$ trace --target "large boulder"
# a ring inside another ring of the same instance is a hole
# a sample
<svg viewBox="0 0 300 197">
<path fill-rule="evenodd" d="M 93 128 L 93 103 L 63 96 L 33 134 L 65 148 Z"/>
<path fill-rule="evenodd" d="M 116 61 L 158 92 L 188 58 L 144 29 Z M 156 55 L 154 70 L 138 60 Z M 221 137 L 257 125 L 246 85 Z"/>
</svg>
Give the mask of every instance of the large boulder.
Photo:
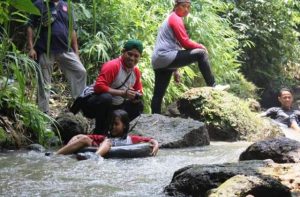
<svg viewBox="0 0 300 197">
<path fill-rule="evenodd" d="M 162 148 L 177 148 L 194 146 L 198 146 L 209 145 L 210 142 L 207 130 L 204 123 L 192 119 L 174 118 L 165 116 L 157 114 L 143 114 L 131 122 L 131 127 L 133 127 L 134 132 L 133 133 L 142 135 L 152 137 L 157 140 Z"/>
<path fill-rule="evenodd" d="M 251 145 L 241 154 L 239 159 L 240 161 L 245 160 L 260 160 L 271 159 L 276 162 L 279 163 L 299 163 L 300 161 L 300 142 L 290 139 L 283 137 L 279 138 L 260 141 L 255 143 Z"/>
<path fill-rule="evenodd" d="M 268 179 L 266 178 L 264 179 L 260 177 L 254 176 L 236 175 L 223 183 L 217 188 L 211 190 L 207 192 L 207 197 L 246 197 L 247 195 L 251 196 L 260 197 L 275 197 L 290 196 L 290 194 L 287 190 L 286 186 L 283 185 L 278 181 L 274 179 Z"/>
<path fill-rule="evenodd" d="M 253 100 L 247 101 L 239 98 L 228 92 L 215 90 L 209 87 L 204 87 L 200 88 L 194 88 L 186 92 L 183 97 L 178 100 L 178 108 L 180 112 L 188 117 L 207 123 L 209 135 L 211 140 L 238 141 L 236 140 L 256 141 L 268 138 L 272 138 L 285 135 L 277 125 L 272 124 L 269 120 L 265 119 L 259 117 L 259 114 L 253 111 Z"/>
<path fill-rule="evenodd" d="M 179 169 L 174 174 L 171 183 L 165 187 L 165 193 L 172 196 L 205 196 L 209 190 L 220 187 L 223 183 L 234 176 L 241 175 L 255 177 L 256 181 L 261 180 L 263 187 L 272 187 L 267 190 L 269 192 L 264 196 L 291 196 L 290 190 L 296 193 L 300 189 L 299 184 L 295 186 L 294 182 L 298 182 L 300 176 L 299 167 L 300 169 L 300 164 L 277 164 L 271 161 L 273 160 L 263 161 L 244 161 L 237 163 L 232 163 L 209 165 L 192 165 Z M 250 189 L 255 187 L 249 185 L 249 188 L 245 189 L 242 185 L 239 190 L 240 192 L 245 191 L 260 192 L 255 190 Z M 232 184 L 225 184 L 223 190 L 235 190 L 228 187 L 236 187 Z M 254 195 L 260 193 L 252 193 L 253 196 L 263 196 L 261 195 Z M 208 193 L 213 193 L 213 190 Z"/>
<path fill-rule="evenodd" d="M 54 129 L 59 131 L 58 135 L 60 136 L 64 144 L 65 144 L 74 136 L 78 134 L 87 134 L 88 132 L 89 125 L 87 120 L 81 115 L 80 114 L 74 115 L 73 113 L 69 112 L 62 112 L 55 118 L 56 122 L 52 126 Z"/>
</svg>

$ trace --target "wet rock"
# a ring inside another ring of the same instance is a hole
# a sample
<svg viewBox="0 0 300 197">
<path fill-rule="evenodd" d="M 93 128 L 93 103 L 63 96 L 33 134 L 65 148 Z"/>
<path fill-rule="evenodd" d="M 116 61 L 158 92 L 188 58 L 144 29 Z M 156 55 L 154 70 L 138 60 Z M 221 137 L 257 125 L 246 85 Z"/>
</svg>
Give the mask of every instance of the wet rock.
<svg viewBox="0 0 300 197">
<path fill-rule="evenodd" d="M 194 120 L 190 119 L 176 118 L 169 117 L 157 114 L 143 114 L 131 122 L 131 128 L 137 122 L 136 126 L 134 128 L 135 134 L 140 134 L 140 135 L 152 137 L 157 140 L 162 148 L 178 148 L 185 147 L 198 146 L 209 145 L 210 142 L 207 130 L 204 123 Z"/>
<path fill-rule="evenodd" d="M 276 162 L 279 163 L 295 163 L 300 162 L 300 142 L 290 139 L 284 137 L 280 137 L 282 138 L 279 138 L 267 140 L 257 142 L 251 145 L 241 154 L 239 159 L 240 161 L 245 160 L 258 160 L 271 159 Z"/>
<path fill-rule="evenodd" d="M 57 116 L 56 121 L 57 124 L 51 126 L 55 129 L 54 130 L 58 129 L 59 133 L 64 144 L 65 144 L 74 136 L 78 134 L 87 134 L 88 132 L 88 123 L 86 119 L 81 115 L 80 114 L 74 115 L 73 113 L 67 112 L 63 112 Z"/>
<path fill-rule="evenodd" d="M 175 172 L 172 179 L 171 183 L 165 187 L 165 193 L 172 196 L 204 196 L 210 190 L 216 188 L 220 186 L 226 181 L 231 178 L 238 175 L 242 175 L 246 176 L 257 177 L 256 180 L 262 180 L 262 182 L 266 187 L 268 185 L 273 189 L 267 190 L 271 192 L 267 196 L 289 196 L 291 195 L 289 190 L 292 189 L 290 185 L 283 186 L 284 183 L 281 178 L 285 174 L 289 174 L 289 171 L 295 172 L 295 169 L 299 168 L 300 164 L 278 164 L 268 161 L 256 161 L 245 161 L 237 163 L 231 163 L 211 165 L 191 165 L 180 169 Z M 294 179 L 300 176 L 298 171 L 293 176 Z M 240 192 L 246 190 L 245 188 L 241 187 Z M 277 191 L 277 193 L 272 193 L 272 191 Z M 261 189 L 258 186 L 257 190 Z M 229 189 L 233 190 L 234 188 Z"/>
<path fill-rule="evenodd" d="M 284 135 L 280 128 L 278 126 L 271 123 L 267 120 L 259 117 L 257 113 L 253 112 L 253 110 L 257 110 L 253 106 L 254 101 L 250 100 L 246 101 L 239 98 L 228 92 L 215 90 L 209 87 L 203 87 L 201 88 L 194 88 L 186 92 L 183 97 L 178 100 L 178 108 L 180 113 L 188 117 L 207 123 L 209 135 L 211 140 L 232 141 L 242 140 L 251 141 L 256 141 L 264 139 L 282 136 Z"/>
<path fill-rule="evenodd" d="M 269 178 L 264 178 L 254 176 L 236 175 L 223 183 L 217 188 L 208 191 L 207 197 L 243 197 L 248 195 L 258 197 L 276 197 L 289 196 L 291 195 L 287 188 L 287 187 L 282 184 L 277 180 Z"/>
<path fill-rule="evenodd" d="M 41 145 L 39 144 L 31 144 L 27 146 L 28 151 L 29 150 L 32 150 L 38 152 L 45 152 L 46 149 Z"/>
</svg>

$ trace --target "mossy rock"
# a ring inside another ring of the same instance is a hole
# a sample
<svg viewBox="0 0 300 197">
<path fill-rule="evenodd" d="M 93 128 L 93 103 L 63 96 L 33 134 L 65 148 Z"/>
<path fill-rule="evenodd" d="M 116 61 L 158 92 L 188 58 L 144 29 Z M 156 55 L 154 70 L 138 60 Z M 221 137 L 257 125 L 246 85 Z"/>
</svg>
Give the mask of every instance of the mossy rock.
<svg viewBox="0 0 300 197">
<path fill-rule="evenodd" d="M 56 130 L 55 127 L 57 127 L 59 131 L 60 135 L 61 138 L 64 144 L 65 144 L 74 136 L 78 134 L 87 134 L 88 132 L 88 126 L 89 128 L 88 121 L 80 114 L 74 115 L 73 113 L 67 112 L 63 112 L 59 114 L 56 119 L 56 125 L 52 125 L 53 129 Z"/>
<path fill-rule="evenodd" d="M 200 88 L 194 88 L 184 93 L 182 98 L 179 99 L 178 104 L 178 108 L 181 113 L 187 116 L 206 123 L 208 127 L 210 138 L 212 140 L 216 140 L 235 141 L 240 140 L 253 141 L 282 136 L 283 134 L 279 127 L 271 123 L 269 120 L 261 118 L 257 112 L 251 111 L 251 106 L 254 100 L 248 101 L 241 99 L 226 91 L 221 91 L 208 87 L 204 87 Z"/>
</svg>

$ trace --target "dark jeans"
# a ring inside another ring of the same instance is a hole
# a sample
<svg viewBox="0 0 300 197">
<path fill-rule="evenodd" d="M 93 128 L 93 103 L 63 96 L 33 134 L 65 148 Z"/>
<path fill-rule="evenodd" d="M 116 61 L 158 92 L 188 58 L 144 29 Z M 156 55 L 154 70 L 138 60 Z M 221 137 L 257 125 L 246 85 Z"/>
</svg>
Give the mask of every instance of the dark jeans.
<svg viewBox="0 0 300 197">
<path fill-rule="evenodd" d="M 81 109 L 84 115 L 85 116 L 89 118 L 95 118 L 95 125 L 94 134 L 102 134 L 107 135 L 107 133 L 111 124 L 111 119 L 112 111 L 117 109 L 121 109 L 125 110 L 128 114 L 130 121 L 132 120 L 141 114 L 143 110 L 144 106 L 142 102 L 134 103 L 130 101 L 126 100 L 123 104 L 119 105 L 113 105 L 112 102 L 112 95 L 108 93 L 104 93 L 100 94 L 93 94 L 87 98 L 83 104 Z"/>
<path fill-rule="evenodd" d="M 173 71 L 177 68 L 179 68 L 198 61 L 198 67 L 203 76 L 205 81 L 208 86 L 214 86 L 215 82 L 215 79 L 212 73 L 208 58 L 208 55 L 206 51 L 202 49 L 193 49 L 191 50 L 183 50 L 179 51 L 174 61 L 169 65 L 165 68 L 159 69 L 154 69 L 155 78 L 154 91 L 152 99 L 151 106 L 152 113 L 156 113 L 161 114 L 161 107 L 162 101 L 169 83 L 172 76 Z"/>
</svg>

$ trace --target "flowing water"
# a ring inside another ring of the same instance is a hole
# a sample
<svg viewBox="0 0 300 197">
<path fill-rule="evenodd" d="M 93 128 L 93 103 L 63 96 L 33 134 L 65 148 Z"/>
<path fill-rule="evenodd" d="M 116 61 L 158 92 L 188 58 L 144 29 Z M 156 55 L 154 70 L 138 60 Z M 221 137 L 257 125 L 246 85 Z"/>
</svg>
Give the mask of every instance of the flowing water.
<svg viewBox="0 0 300 197">
<path fill-rule="evenodd" d="M 70 156 L 52 156 L 48 157 L 41 153 L 32 151 L 26 152 L 20 152 L 0 153 L 0 196 L 14 196 L 18 197 L 23 196 L 106 196 L 126 196 L 130 197 L 153 196 L 165 196 L 163 192 L 163 188 L 170 183 L 173 173 L 180 168 L 192 164 L 212 164 L 230 162 L 236 162 L 241 152 L 245 150 L 250 144 L 245 142 L 236 142 L 232 143 L 220 142 L 212 142 L 210 146 L 180 149 L 160 149 L 158 155 L 154 157 L 130 159 L 107 159 L 78 161 Z"/>
</svg>

